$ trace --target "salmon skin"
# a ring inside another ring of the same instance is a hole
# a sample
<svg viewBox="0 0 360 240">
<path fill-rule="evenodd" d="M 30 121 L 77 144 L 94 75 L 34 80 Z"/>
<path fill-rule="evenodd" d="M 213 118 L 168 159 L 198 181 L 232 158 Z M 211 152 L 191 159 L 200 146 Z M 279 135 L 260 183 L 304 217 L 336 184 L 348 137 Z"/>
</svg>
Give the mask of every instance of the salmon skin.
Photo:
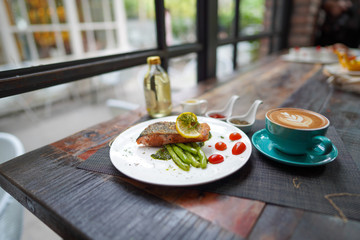
<svg viewBox="0 0 360 240">
<path fill-rule="evenodd" d="M 158 147 L 162 146 L 166 144 L 176 143 L 197 142 L 203 142 L 209 139 L 210 127 L 207 123 L 201 123 L 200 128 L 201 136 L 197 138 L 184 138 L 177 132 L 175 122 L 166 122 L 158 122 L 151 124 L 143 130 L 139 136 L 136 140 L 136 143 L 146 145 L 144 146 Z"/>
</svg>

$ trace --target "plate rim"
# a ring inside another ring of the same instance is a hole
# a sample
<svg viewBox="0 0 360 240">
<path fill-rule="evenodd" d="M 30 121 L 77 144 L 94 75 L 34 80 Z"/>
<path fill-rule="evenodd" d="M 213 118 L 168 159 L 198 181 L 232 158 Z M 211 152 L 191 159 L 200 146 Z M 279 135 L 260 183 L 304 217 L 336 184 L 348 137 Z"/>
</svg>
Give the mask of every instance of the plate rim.
<svg viewBox="0 0 360 240">
<path fill-rule="evenodd" d="M 333 161 L 337 158 L 338 154 L 338 150 L 334 144 L 332 144 L 333 148 L 332 152 L 333 151 L 335 151 L 334 156 L 329 159 L 323 160 L 319 162 L 313 163 L 309 163 L 293 162 L 295 161 L 281 159 L 271 155 L 267 152 L 264 151 L 257 143 L 255 139 L 256 138 L 261 139 L 257 136 L 261 135 L 267 135 L 266 133 L 266 129 L 264 128 L 259 130 L 254 133 L 251 139 L 252 143 L 257 150 L 267 157 L 274 161 L 288 165 L 294 166 L 305 167 L 312 167 L 324 165 L 329 163 Z M 286 156 L 286 155 L 287 154 L 283 153 L 282 154 Z"/>
<path fill-rule="evenodd" d="M 283 60 L 291 62 L 300 63 L 320 63 L 328 65 L 329 64 L 334 64 L 338 62 L 338 60 L 337 59 L 331 60 L 333 59 L 328 59 L 328 60 L 312 58 L 313 59 L 307 59 L 301 58 L 303 59 L 298 59 L 294 57 L 293 57 L 289 54 L 285 54 L 281 56 Z"/>
<path fill-rule="evenodd" d="M 327 71 L 332 72 L 334 74 L 343 75 L 358 76 L 360 75 L 360 71 L 354 71 L 348 70 L 342 67 L 340 63 L 333 63 L 335 64 L 325 65 L 324 67 Z M 339 69 L 332 69 L 332 67 L 337 68 Z M 339 72 L 336 72 L 337 71 Z"/>
<path fill-rule="evenodd" d="M 116 163 L 114 161 L 116 160 L 111 157 L 112 147 L 116 141 L 120 138 L 123 133 L 130 131 L 136 126 L 140 124 L 149 124 L 161 121 L 168 121 L 177 117 L 176 115 L 171 115 L 173 116 L 169 116 L 156 119 L 149 119 L 149 120 L 137 123 L 131 126 L 119 134 L 114 140 L 111 146 L 109 151 L 109 155 L 112 165 L 120 172 L 130 178 L 144 183 L 162 186 L 183 187 L 200 185 L 209 183 L 214 182 L 229 176 L 242 168 L 249 160 L 252 154 L 252 143 L 250 138 L 242 130 L 223 121 L 216 119 L 210 118 L 203 116 L 198 116 L 198 120 L 206 122 L 208 120 L 216 124 L 220 124 L 229 128 L 231 128 L 235 131 L 240 132 L 243 138 L 246 138 L 246 140 L 249 144 L 248 149 L 247 147 L 248 153 L 248 157 L 244 159 L 243 163 L 226 174 L 219 177 L 215 177 L 214 179 L 199 181 L 189 183 L 185 183 L 187 182 L 172 184 L 174 183 L 162 183 L 155 181 L 144 180 L 140 177 L 135 177 L 129 173 L 125 172 L 118 168 Z"/>
</svg>

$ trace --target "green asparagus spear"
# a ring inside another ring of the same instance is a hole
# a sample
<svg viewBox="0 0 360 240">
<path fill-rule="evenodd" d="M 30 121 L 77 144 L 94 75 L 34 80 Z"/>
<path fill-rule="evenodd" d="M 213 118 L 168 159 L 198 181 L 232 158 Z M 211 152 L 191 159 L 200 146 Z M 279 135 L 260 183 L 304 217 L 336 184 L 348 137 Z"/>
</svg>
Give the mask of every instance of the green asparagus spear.
<svg viewBox="0 0 360 240">
<path fill-rule="evenodd" d="M 170 144 L 166 145 L 165 146 L 165 147 L 168 151 L 172 158 L 175 163 L 176 164 L 182 169 L 185 171 L 189 171 L 190 167 L 188 164 L 186 164 L 183 162 L 181 160 L 176 154 Z"/>
<path fill-rule="evenodd" d="M 200 164 L 190 152 L 186 151 L 185 152 L 186 156 L 187 156 L 191 163 L 191 165 L 197 168 L 200 167 Z"/>
<path fill-rule="evenodd" d="M 191 164 L 191 162 L 181 148 L 180 148 L 176 145 L 175 144 L 171 144 L 171 146 L 176 154 L 183 162 L 187 164 Z"/>
<path fill-rule="evenodd" d="M 182 143 L 177 143 L 176 145 L 184 150 L 189 152 L 193 154 L 197 154 L 197 150 L 189 145 Z"/>
<path fill-rule="evenodd" d="M 207 158 L 205 154 L 202 150 L 198 144 L 194 143 L 193 144 L 192 143 L 193 147 L 197 149 L 197 153 L 200 159 L 200 167 L 204 169 L 207 167 Z"/>
</svg>

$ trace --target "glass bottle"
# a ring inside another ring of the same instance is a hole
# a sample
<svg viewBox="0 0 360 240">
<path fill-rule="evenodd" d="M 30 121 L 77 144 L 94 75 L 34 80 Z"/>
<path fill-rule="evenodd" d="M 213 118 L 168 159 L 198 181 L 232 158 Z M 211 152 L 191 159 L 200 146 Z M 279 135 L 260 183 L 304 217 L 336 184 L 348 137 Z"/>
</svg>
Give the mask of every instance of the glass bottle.
<svg viewBox="0 0 360 240">
<path fill-rule="evenodd" d="M 147 110 L 150 116 L 150 117 L 157 118 L 166 116 L 170 114 L 172 109 L 170 81 L 166 72 L 161 66 L 161 60 L 159 56 L 153 56 L 147 58 L 147 62 L 150 68 L 144 78 L 144 90 L 146 105 Z"/>
</svg>

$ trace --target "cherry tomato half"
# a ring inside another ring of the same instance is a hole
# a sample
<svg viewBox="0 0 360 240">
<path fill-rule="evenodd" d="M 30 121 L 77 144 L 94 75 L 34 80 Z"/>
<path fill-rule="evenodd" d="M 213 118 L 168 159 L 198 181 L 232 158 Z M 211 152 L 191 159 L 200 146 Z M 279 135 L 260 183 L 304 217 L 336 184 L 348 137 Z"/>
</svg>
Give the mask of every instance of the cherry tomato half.
<svg viewBox="0 0 360 240">
<path fill-rule="evenodd" d="M 236 132 L 232 133 L 231 133 L 229 137 L 229 138 L 231 141 L 235 141 L 241 139 L 242 137 L 240 133 Z"/>
<path fill-rule="evenodd" d="M 223 142 L 217 142 L 215 145 L 215 149 L 220 150 L 218 151 L 223 151 L 227 149 L 227 145 Z"/>
<path fill-rule="evenodd" d="M 208 158 L 209 162 L 213 164 L 217 164 L 222 162 L 224 161 L 224 157 L 222 155 L 218 154 L 214 154 L 212 155 Z"/>
<path fill-rule="evenodd" d="M 237 142 L 232 149 L 232 154 L 234 155 L 238 155 L 242 153 L 246 150 L 246 145 L 242 142 Z"/>
</svg>

